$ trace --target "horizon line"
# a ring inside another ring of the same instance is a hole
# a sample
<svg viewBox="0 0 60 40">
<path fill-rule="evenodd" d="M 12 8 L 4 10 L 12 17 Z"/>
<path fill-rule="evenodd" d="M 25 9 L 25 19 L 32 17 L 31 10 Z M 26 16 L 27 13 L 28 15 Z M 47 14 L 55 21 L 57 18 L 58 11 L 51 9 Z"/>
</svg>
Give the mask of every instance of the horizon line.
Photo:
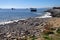
<svg viewBox="0 0 60 40">
<path fill-rule="evenodd" d="M 11 8 L 18 9 L 24 9 L 35 8 L 51 8 L 56 7 L 60 7 L 60 6 L 55 6 L 51 7 L 24 7 L 26 8 L 22 7 L 18 8 L 20 7 L 13 7 L 9 8 L 11 7 L 7 8 L 9 7 L 2 8 L 4 7 L 0 7 L 0 9 L 11 9 Z"/>
</svg>

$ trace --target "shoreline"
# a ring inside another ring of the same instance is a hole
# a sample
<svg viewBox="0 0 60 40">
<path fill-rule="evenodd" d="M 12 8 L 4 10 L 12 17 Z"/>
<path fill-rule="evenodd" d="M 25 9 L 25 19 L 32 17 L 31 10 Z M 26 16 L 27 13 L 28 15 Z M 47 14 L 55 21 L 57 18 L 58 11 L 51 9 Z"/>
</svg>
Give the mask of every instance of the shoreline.
<svg viewBox="0 0 60 40">
<path fill-rule="evenodd" d="M 35 19 L 48 19 L 53 17 L 48 17 L 44 18 L 40 17 L 36 17 L 34 18 L 29 18 L 25 19 L 13 20 L 2 22 L 0 22 L 0 25 L 3 25 L 12 23 L 17 22 L 23 20 L 28 20 L 32 19 L 30 20 Z"/>
<path fill-rule="evenodd" d="M 52 14 L 48 12 L 45 12 L 45 14 L 41 16 L 35 17 L 36 18 L 51 18 L 53 16 L 49 16 Z"/>
<path fill-rule="evenodd" d="M 48 15 L 49 16 L 46 15 L 44 16 L 40 16 L 32 18 L 34 17 L 32 17 L 24 19 L 12 20 L 1 22 L 0 21 L 0 25 L 3 25 L 16 22 L 23 20 L 34 19 L 38 19 L 36 18 L 41 19 L 43 19 L 52 18 L 52 17 Z"/>
<path fill-rule="evenodd" d="M 0 25 L 3 25 L 11 23 L 18 22 L 20 20 L 27 20 L 25 19 L 20 19 L 18 20 L 11 20 L 13 21 L 9 20 L 11 21 L 0 22 Z"/>
<path fill-rule="evenodd" d="M 41 16 L 37 17 L 32 18 L 32 17 L 25 19 L 13 20 L 6 21 L 4 22 L 0 22 L 0 25 L 3 25 L 16 22 L 23 20 L 34 19 L 38 19 L 36 18 L 40 19 L 44 19 L 51 18 L 53 17 L 39 17 Z"/>
</svg>

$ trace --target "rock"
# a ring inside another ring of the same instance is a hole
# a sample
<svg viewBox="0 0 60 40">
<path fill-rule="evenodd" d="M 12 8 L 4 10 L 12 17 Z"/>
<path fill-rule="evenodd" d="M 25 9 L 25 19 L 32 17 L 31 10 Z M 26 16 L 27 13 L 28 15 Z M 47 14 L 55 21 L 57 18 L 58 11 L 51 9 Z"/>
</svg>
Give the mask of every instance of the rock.
<svg viewBox="0 0 60 40">
<path fill-rule="evenodd" d="M 2 39 L 4 40 L 3 38 L 10 39 L 10 40 L 12 39 L 12 40 L 17 40 L 18 39 L 20 40 L 21 37 L 21 40 L 23 39 L 24 40 L 23 38 L 25 38 L 26 35 L 28 37 L 29 36 L 29 37 L 33 35 L 35 35 L 36 37 L 39 37 L 41 35 L 41 33 L 43 33 L 45 29 L 45 32 L 48 32 L 52 34 L 52 32 L 49 32 L 49 30 L 46 30 L 46 29 L 49 29 L 49 28 L 45 27 L 47 23 L 48 24 L 49 23 L 48 27 L 53 27 L 54 28 L 55 26 L 58 26 L 59 27 L 60 26 L 59 24 L 60 24 L 59 20 L 60 21 L 60 18 L 38 18 L 38 19 L 37 18 L 31 18 L 26 20 L 20 20 L 18 22 L 9 23 L 10 24 L 0 25 L 0 37 L 1 39 L 0 40 L 2 40 Z M 51 24 L 53 23 L 53 24 L 57 24 L 52 26 L 52 25 L 50 25 Z M 26 23 L 24 24 L 24 23 Z M 57 25 L 58 24 L 58 25 Z M 45 28 L 44 27 L 45 27 Z"/>
<path fill-rule="evenodd" d="M 60 17 L 60 7 L 53 7 L 52 9 L 48 9 L 47 11 L 44 12 L 50 12 L 52 17 Z"/>
</svg>

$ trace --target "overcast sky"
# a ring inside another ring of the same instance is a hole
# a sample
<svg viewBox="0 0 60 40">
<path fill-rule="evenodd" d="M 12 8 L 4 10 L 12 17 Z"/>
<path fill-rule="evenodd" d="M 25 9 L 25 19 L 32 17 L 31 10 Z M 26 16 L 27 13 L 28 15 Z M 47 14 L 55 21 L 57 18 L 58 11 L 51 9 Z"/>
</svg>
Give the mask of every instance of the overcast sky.
<svg viewBox="0 0 60 40">
<path fill-rule="evenodd" d="M 60 0 L 0 0 L 0 8 L 28 8 L 32 7 L 37 8 L 50 7 L 56 6 L 60 6 Z"/>
</svg>

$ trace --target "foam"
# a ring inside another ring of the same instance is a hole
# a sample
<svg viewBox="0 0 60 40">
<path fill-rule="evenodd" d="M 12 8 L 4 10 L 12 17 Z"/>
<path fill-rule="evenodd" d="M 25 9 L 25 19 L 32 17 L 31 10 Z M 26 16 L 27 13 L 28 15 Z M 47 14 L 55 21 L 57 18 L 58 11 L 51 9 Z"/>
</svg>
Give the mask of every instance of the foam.
<svg viewBox="0 0 60 40">
<path fill-rule="evenodd" d="M 0 25 L 3 25 L 15 22 L 18 22 L 20 20 L 24 20 L 26 19 L 19 19 L 19 20 L 15 20 L 11 21 L 0 22 Z"/>
<path fill-rule="evenodd" d="M 48 12 L 47 12 L 42 16 L 36 17 L 37 18 L 51 18 L 53 16 L 49 16 L 52 14 Z"/>
</svg>

